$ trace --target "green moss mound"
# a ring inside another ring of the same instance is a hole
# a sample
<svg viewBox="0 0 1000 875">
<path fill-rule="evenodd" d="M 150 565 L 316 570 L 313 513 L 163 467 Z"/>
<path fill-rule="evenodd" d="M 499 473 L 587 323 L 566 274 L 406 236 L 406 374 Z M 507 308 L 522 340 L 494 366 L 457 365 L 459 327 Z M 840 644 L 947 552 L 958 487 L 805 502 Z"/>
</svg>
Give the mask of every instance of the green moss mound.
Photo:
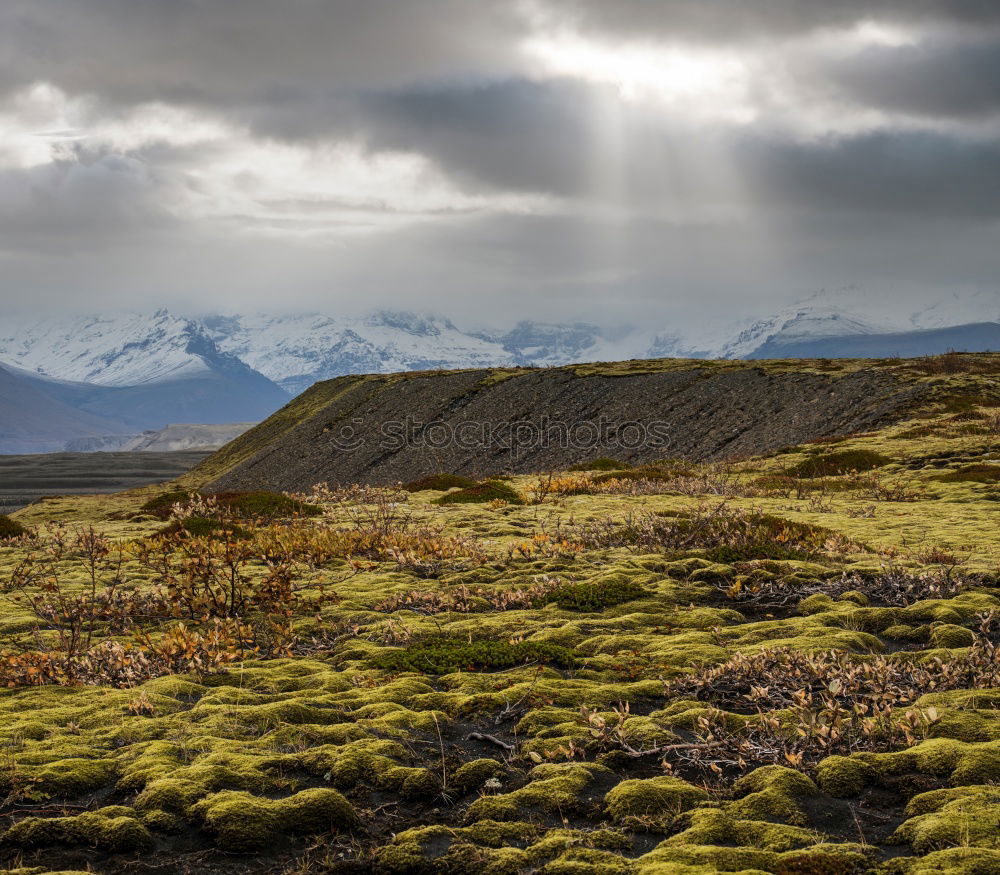
<svg viewBox="0 0 1000 875">
<path fill-rule="evenodd" d="M 446 491 L 457 488 L 466 489 L 474 487 L 478 485 L 476 480 L 460 475 L 443 473 L 439 473 L 408 482 L 402 488 L 411 493 L 423 491 Z"/>
<path fill-rule="evenodd" d="M 713 563 L 728 565 L 738 562 L 758 560 L 804 560 L 809 558 L 813 555 L 812 551 L 786 547 L 776 542 L 768 541 L 762 541 L 755 544 L 738 547 L 723 546 L 705 551 L 705 558 Z"/>
<path fill-rule="evenodd" d="M 647 466 L 638 468 L 631 468 L 627 470 L 617 470 L 598 475 L 592 481 L 597 484 L 615 481 L 648 481 L 661 482 L 670 480 L 680 476 L 679 472 L 671 471 L 655 467 Z"/>
<path fill-rule="evenodd" d="M 523 497 L 510 485 L 501 481 L 493 480 L 488 480 L 481 483 L 446 494 L 433 501 L 437 504 L 488 503 L 494 501 L 502 501 L 514 505 L 520 505 L 524 503 Z"/>
<path fill-rule="evenodd" d="M 250 534 L 246 529 L 233 523 L 201 516 L 190 516 L 180 520 L 175 520 L 157 533 L 162 536 L 182 535 L 187 537 L 222 539 L 230 538 L 239 540 L 249 538 Z"/>
<path fill-rule="evenodd" d="M 161 519 L 167 519 L 171 514 L 173 505 L 189 501 L 195 494 L 187 491 L 169 491 L 155 496 L 144 503 L 140 508 L 141 512 L 155 516 Z"/>
<path fill-rule="evenodd" d="M 594 612 L 646 596 L 650 594 L 644 587 L 630 580 L 619 581 L 568 583 L 560 585 L 542 598 L 539 602 L 553 603 L 562 609 L 581 612 Z"/>
<path fill-rule="evenodd" d="M 837 452 L 817 454 L 788 469 L 786 473 L 792 476 L 809 478 L 844 475 L 848 473 L 869 471 L 883 466 L 893 461 L 888 457 L 878 452 L 867 450 L 846 450 Z"/>
<path fill-rule="evenodd" d="M 569 668 L 574 664 L 573 652 L 568 648 L 546 642 L 523 641 L 515 643 L 491 640 L 470 641 L 438 637 L 414 644 L 404 649 L 390 651 L 374 658 L 373 666 L 391 672 L 416 672 L 439 675 L 464 670 L 487 671 L 497 669 L 505 669 L 533 662 L 548 663 Z"/>
<path fill-rule="evenodd" d="M 941 482 L 964 482 L 987 483 L 1000 483 L 1000 465 L 984 464 L 970 464 L 962 467 L 955 471 L 934 478 Z"/>
<path fill-rule="evenodd" d="M 18 522 L 5 515 L 0 515 L 0 539 L 13 538 L 23 536 L 28 530 Z"/>
<path fill-rule="evenodd" d="M 320 507 L 300 501 L 278 492 L 260 490 L 241 493 L 221 493 L 215 496 L 219 504 L 236 516 L 252 518 L 267 517 L 313 516 L 321 515 L 322 511 Z"/>
<path fill-rule="evenodd" d="M 613 820 L 621 822 L 631 817 L 659 817 L 675 815 L 692 808 L 709 799 L 707 792 L 676 777 L 662 776 L 646 779 L 634 779 L 622 781 L 609 792 L 605 798 L 608 813 Z"/>
<path fill-rule="evenodd" d="M 632 467 L 629 463 L 620 461 L 607 457 L 600 457 L 590 461 L 579 463 L 567 469 L 573 472 L 598 471 L 625 471 Z"/>
<path fill-rule="evenodd" d="M 336 790 L 325 788 L 313 788 L 283 799 L 273 800 L 238 791 L 223 791 L 206 798 L 193 807 L 193 812 L 200 816 L 221 849 L 240 852 L 258 851 L 267 848 L 283 835 L 311 835 L 331 831 L 348 831 L 358 827 L 358 818 L 349 802 Z"/>
<path fill-rule="evenodd" d="M 247 519 L 292 517 L 293 516 L 316 516 L 322 513 L 321 508 L 273 491 L 261 490 L 249 492 L 220 493 L 214 496 L 218 506 L 231 515 Z M 140 511 L 163 519 L 169 518 L 175 505 L 191 500 L 196 494 L 188 491 L 169 491 L 153 497 L 140 507 Z"/>
<path fill-rule="evenodd" d="M 113 853 L 131 853 L 150 849 L 154 843 L 152 837 L 146 827 L 136 819 L 124 813 L 127 809 L 116 806 L 74 816 L 45 818 L 39 817 L 29 817 L 17 822 L 0 839 L 0 843 L 8 847 L 33 848 L 60 846 L 85 846 Z"/>
</svg>

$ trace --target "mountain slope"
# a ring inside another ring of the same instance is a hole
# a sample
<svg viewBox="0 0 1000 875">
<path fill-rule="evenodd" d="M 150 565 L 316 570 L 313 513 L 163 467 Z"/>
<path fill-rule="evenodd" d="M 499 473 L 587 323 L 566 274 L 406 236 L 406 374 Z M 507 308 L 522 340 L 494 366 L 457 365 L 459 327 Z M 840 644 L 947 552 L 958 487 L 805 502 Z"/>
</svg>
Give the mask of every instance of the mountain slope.
<svg viewBox="0 0 1000 875">
<path fill-rule="evenodd" d="M 199 322 L 182 319 L 161 310 L 149 315 L 128 314 L 5 323 L 0 342 L 0 360 L 18 367 L 47 394 L 73 408 L 127 426 L 130 432 L 159 429 L 176 422 L 219 424 L 262 419 L 289 400 L 286 392 L 236 357 L 220 351 Z M 81 436 L 67 433 L 67 439 Z"/>
<path fill-rule="evenodd" d="M 996 294 L 986 292 L 900 317 L 894 327 L 864 314 L 860 301 L 819 294 L 766 318 L 723 329 L 711 327 L 685 333 L 683 328 L 652 325 L 611 330 L 582 322 L 561 324 L 521 321 L 509 330 L 462 330 L 445 317 L 379 310 L 358 318 L 316 314 L 278 315 L 261 313 L 189 319 L 160 310 L 150 314 L 112 314 L 31 320 L 5 319 L 0 332 L 0 360 L 49 397 L 78 410 L 114 423 L 118 433 L 156 430 L 174 422 L 227 423 L 262 419 L 316 382 L 350 374 L 493 367 L 561 367 L 574 362 L 656 358 L 743 359 L 794 357 L 828 358 L 910 356 L 940 353 L 949 349 L 986 350 L 1000 347 L 992 317 L 960 325 L 942 324 L 961 314 L 1000 312 Z M 57 434 L 51 429 L 39 433 L 40 445 L 51 445 Z M 90 436 L 67 426 L 66 440 Z"/>
<path fill-rule="evenodd" d="M 318 314 L 279 315 L 257 314 L 209 317 L 204 320 L 208 335 L 223 352 L 235 356 L 268 377 L 289 392 L 297 394 L 319 380 L 355 373 L 489 366 L 510 361 L 511 355 L 495 341 L 462 332 L 445 318 L 379 311 L 362 318 L 339 318 Z"/>
<path fill-rule="evenodd" d="M 242 364 L 223 371 L 206 371 L 186 377 L 131 386 L 100 386 L 85 384 L 57 383 L 52 385 L 51 394 L 70 406 L 82 411 L 124 424 L 129 432 L 161 429 L 174 422 L 220 424 L 263 419 L 290 399 L 288 394 L 266 378 Z"/>
<path fill-rule="evenodd" d="M 118 434 L 128 431 L 123 425 L 74 408 L 45 392 L 39 382 L 0 366 L 0 453 L 44 453 L 62 449 L 67 440 L 75 438 L 90 438 Z"/>
<path fill-rule="evenodd" d="M 216 491 L 251 489 L 307 489 L 318 482 L 387 484 L 443 471 L 476 476 L 563 469 L 574 463 L 605 455 L 640 463 L 664 458 L 713 459 L 756 454 L 815 438 L 862 431 L 901 415 L 925 389 L 902 380 L 886 369 L 845 367 L 837 373 L 819 373 L 806 367 L 779 369 L 732 362 L 688 363 L 668 360 L 528 370 L 478 370 L 343 377 L 316 385 L 266 421 L 228 445 L 191 472 L 189 482 Z M 517 424 L 520 440 L 514 440 L 511 424 Z M 435 426 L 424 433 L 421 424 Z"/>
<path fill-rule="evenodd" d="M 718 357 L 730 359 L 760 357 L 755 355 L 760 348 L 768 344 L 805 342 L 819 338 L 833 338 L 883 333 L 893 330 L 888 326 L 879 324 L 862 316 L 844 312 L 832 306 L 807 302 L 784 309 L 771 317 L 754 322 L 714 350 Z"/>
<path fill-rule="evenodd" d="M 203 357 L 207 348 L 202 328 L 197 322 L 180 318 L 161 310 L 151 314 L 129 313 L 30 320 L 6 320 L 0 334 L 0 360 L 47 378 L 106 386 L 129 386 L 195 376 L 213 368 Z"/>
<path fill-rule="evenodd" d="M 942 354 L 950 350 L 963 351 L 977 351 L 1000 350 L 1000 323 L 980 323 L 936 329 L 878 334 L 857 334 L 834 337 L 789 337 L 780 335 L 770 338 L 746 357 L 752 359 L 783 358 L 874 358 L 911 357 Z"/>
</svg>

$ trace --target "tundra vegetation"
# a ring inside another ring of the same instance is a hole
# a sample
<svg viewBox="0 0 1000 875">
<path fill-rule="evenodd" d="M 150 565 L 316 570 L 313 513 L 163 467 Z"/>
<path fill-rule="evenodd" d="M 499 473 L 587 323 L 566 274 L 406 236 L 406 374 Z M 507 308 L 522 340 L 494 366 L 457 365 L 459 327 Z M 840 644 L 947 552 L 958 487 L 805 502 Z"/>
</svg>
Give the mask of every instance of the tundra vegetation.
<svg viewBox="0 0 1000 875">
<path fill-rule="evenodd" d="M 774 455 L 713 464 L 673 460 L 631 468 L 603 458 L 573 469 L 476 483 L 441 472 L 405 487 L 317 486 L 308 494 L 199 494 L 189 481 L 115 495 L 44 500 L 0 521 L 0 814 L 0 868 L 23 875 L 51 872 L 496 873 L 804 873 L 909 875 L 1000 872 L 1000 398 L 996 357 L 963 369 L 951 358 L 902 365 L 936 385 L 925 406 L 880 431 L 789 447 Z"/>
</svg>

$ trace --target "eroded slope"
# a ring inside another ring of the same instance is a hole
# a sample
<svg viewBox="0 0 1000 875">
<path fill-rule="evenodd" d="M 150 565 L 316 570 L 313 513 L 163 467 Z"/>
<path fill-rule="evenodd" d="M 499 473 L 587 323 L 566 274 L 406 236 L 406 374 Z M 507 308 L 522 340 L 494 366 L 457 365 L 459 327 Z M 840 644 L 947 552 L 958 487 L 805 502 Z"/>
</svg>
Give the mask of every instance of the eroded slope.
<svg viewBox="0 0 1000 875">
<path fill-rule="evenodd" d="M 387 484 L 414 479 L 441 470 L 477 476 L 566 468 L 587 458 L 610 453 L 633 463 L 674 456 L 694 460 L 745 457 L 814 438 L 863 431 L 902 416 L 926 390 L 924 386 L 903 379 L 886 367 L 829 364 L 827 373 L 804 364 L 796 369 L 729 363 L 700 364 L 666 361 L 520 371 L 467 371 L 346 378 L 315 386 L 297 401 L 193 473 L 194 480 L 214 491 L 255 488 L 304 489 L 317 482 Z M 617 430 L 634 422 L 640 430 Z"/>
</svg>

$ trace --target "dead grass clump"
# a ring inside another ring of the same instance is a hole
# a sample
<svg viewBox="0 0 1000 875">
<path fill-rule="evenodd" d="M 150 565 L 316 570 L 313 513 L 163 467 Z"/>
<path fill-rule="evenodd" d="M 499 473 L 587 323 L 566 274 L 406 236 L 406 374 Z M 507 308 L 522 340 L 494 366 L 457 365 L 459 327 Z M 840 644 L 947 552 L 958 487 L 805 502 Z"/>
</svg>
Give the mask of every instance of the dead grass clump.
<svg viewBox="0 0 1000 875">
<path fill-rule="evenodd" d="M 951 350 L 943 354 L 922 357 L 907 365 L 906 369 L 916 373 L 929 376 L 942 375 L 977 374 L 1000 374 L 1000 356 L 983 353 L 964 353 Z"/>
<path fill-rule="evenodd" d="M 847 593 L 859 593 L 873 605 L 892 607 L 906 607 L 920 600 L 951 598 L 979 581 L 958 577 L 949 571 L 921 572 L 917 573 L 901 568 L 889 568 L 877 575 L 843 574 L 838 578 L 807 583 L 793 579 L 752 579 L 757 566 L 738 564 L 737 569 L 749 577 L 733 584 L 720 584 L 719 589 L 734 602 L 751 605 L 759 610 L 778 609 L 794 604 L 811 595 L 821 593 L 835 598 Z"/>
<path fill-rule="evenodd" d="M 566 527 L 550 534 L 550 539 L 556 542 L 565 541 L 578 544 L 584 549 L 626 548 L 638 552 L 684 552 L 694 550 L 709 550 L 718 555 L 717 561 L 741 561 L 758 558 L 802 559 L 814 556 L 824 549 L 832 534 L 829 530 L 757 511 L 733 508 L 720 504 L 713 507 L 704 505 L 688 513 L 672 515 L 644 512 L 630 514 L 623 519 L 610 518 Z"/>
<path fill-rule="evenodd" d="M 711 709 L 697 719 L 696 741 L 643 748 L 630 743 L 623 720 L 598 730 L 603 743 L 635 756 L 661 755 L 668 766 L 674 761 L 721 776 L 729 769 L 741 772 L 768 763 L 807 769 L 830 755 L 897 750 L 919 743 L 941 719 L 935 708 L 917 709 L 909 706 L 927 692 L 993 687 L 1000 682 L 1000 657 L 996 646 L 997 630 L 991 616 L 984 616 L 977 640 L 964 657 L 918 663 L 879 656 L 863 658 L 839 652 L 812 653 L 783 649 L 735 655 L 724 663 L 669 683 L 668 694 L 691 697 L 713 703 Z M 723 709 L 752 716 L 745 722 L 731 721 Z"/>
<path fill-rule="evenodd" d="M 738 653 L 725 662 L 671 682 L 668 689 L 671 694 L 696 698 L 739 713 L 765 712 L 793 706 L 807 695 L 829 696 L 838 707 L 846 707 L 865 699 L 881 706 L 907 705 L 926 693 L 959 689 L 990 688 L 1000 683 L 1000 652 L 996 644 L 998 628 L 992 615 L 982 615 L 974 643 L 963 657 L 943 659 L 936 657 L 923 663 L 878 655 L 863 657 L 841 652 L 806 653 L 798 650 L 778 649 L 761 651 L 751 655 Z"/>
</svg>

